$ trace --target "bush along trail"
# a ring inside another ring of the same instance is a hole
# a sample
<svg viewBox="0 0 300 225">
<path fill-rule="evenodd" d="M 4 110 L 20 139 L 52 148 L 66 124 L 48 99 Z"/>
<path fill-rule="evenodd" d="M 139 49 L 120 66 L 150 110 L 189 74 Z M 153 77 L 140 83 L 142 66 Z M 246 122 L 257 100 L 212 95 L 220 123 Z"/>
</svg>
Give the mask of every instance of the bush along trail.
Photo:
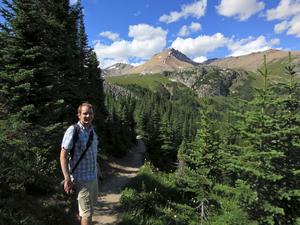
<svg viewBox="0 0 300 225">
<path fill-rule="evenodd" d="M 100 182 L 99 187 L 100 188 L 98 200 L 98 204 L 96 205 L 93 220 L 93 224 L 98 225 L 108 225 L 117 224 L 120 220 L 120 200 L 121 192 L 125 186 L 129 183 L 130 179 L 136 176 L 140 168 L 143 164 L 144 160 L 145 146 L 142 140 L 138 140 L 137 145 L 130 151 L 126 157 L 119 159 L 111 158 L 103 163 L 103 178 Z"/>
</svg>

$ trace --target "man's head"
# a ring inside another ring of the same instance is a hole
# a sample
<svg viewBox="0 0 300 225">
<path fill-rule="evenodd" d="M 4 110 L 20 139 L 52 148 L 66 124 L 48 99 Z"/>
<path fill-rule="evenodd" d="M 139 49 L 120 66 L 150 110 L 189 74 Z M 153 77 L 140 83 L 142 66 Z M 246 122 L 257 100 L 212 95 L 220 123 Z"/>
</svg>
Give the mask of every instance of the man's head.
<svg viewBox="0 0 300 225">
<path fill-rule="evenodd" d="M 78 108 L 78 115 L 77 113 L 80 122 L 83 126 L 87 126 L 87 127 L 91 126 L 94 117 L 94 113 L 93 106 L 91 104 L 87 103 L 82 103 Z"/>
</svg>

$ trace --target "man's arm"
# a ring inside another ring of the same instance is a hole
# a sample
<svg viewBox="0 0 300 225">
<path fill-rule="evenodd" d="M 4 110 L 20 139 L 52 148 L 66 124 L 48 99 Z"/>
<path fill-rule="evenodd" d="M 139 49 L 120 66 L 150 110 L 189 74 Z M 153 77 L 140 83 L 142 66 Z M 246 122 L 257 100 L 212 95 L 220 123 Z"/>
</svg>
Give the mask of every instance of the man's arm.
<svg viewBox="0 0 300 225">
<path fill-rule="evenodd" d="M 72 193 L 73 184 L 71 180 L 70 174 L 68 168 L 69 156 L 69 152 L 63 148 L 62 147 L 60 154 L 60 160 L 61 168 L 64 178 L 64 189 L 67 194 Z"/>
</svg>

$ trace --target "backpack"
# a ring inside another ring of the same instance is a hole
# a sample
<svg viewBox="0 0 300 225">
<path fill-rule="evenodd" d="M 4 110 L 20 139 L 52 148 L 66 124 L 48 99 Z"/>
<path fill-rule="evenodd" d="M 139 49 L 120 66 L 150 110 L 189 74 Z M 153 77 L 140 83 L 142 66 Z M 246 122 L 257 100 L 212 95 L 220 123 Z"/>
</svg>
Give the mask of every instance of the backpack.
<svg viewBox="0 0 300 225">
<path fill-rule="evenodd" d="M 74 132 L 72 137 L 73 141 L 73 145 L 71 150 L 70 151 L 70 157 L 71 161 L 73 159 L 75 146 L 79 138 L 79 134 L 80 128 L 78 124 L 77 123 L 72 125 L 74 128 Z"/>
</svg>

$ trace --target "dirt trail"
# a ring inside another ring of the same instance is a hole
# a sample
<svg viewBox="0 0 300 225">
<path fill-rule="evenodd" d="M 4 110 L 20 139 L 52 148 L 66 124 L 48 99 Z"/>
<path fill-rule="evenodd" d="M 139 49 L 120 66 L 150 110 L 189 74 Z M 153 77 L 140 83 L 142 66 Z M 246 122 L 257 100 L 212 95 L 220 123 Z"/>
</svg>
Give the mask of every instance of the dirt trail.
<svg viewBox="0 0 300 225">
<path fill-rule="evenodd" d="M 116 225 L 120 220 L 120 205 L 119 201 L 121 192 L 130 179 L 136 176 L 139 169 L 143 164 L 144 160 L 145 147 L 144 143 L 139 139 L 136 147 L 132 149 L 126 157 L 121 159 L 112 158 L 105 162 L 103 166 L 103 170 L 104 178 L 100 183 L 100 194 L 98 198 L 98 203 L 95 208 L 93 219 L 93 225 Z"/>
</svg>

